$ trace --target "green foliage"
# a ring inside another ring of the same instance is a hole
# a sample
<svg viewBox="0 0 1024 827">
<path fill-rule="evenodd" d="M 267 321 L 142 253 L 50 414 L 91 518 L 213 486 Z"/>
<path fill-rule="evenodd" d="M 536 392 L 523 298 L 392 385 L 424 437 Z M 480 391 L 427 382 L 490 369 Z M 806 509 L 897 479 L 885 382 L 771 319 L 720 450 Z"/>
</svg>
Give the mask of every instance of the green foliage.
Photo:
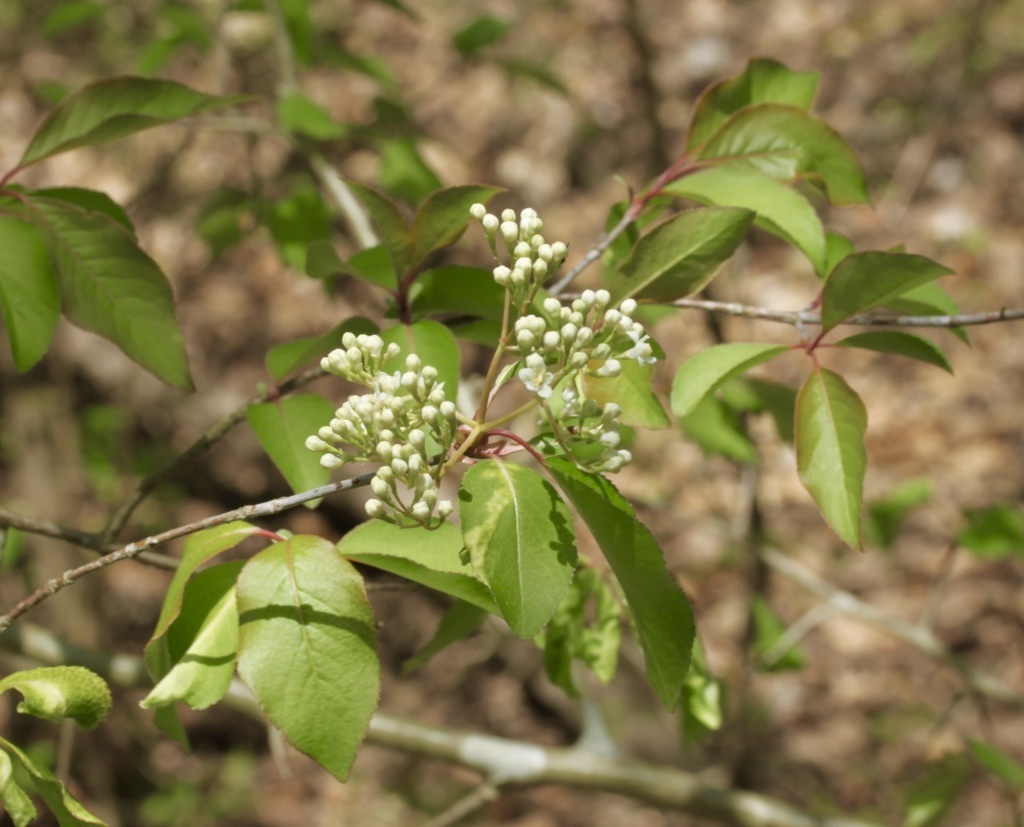
<svg viewBox="0 0 1024 827">
<path fill-rule="evenodd" d="M 1011 555 L 1024 555 L 1024 514 L 1017 505 L 998 505 L 990 508 L 970 510 L 966 513 L 967 525 L 957 537 L 957 542 L 968 549 L 975 555 L 982 558 L 1002 559 Z"/>
</svg>

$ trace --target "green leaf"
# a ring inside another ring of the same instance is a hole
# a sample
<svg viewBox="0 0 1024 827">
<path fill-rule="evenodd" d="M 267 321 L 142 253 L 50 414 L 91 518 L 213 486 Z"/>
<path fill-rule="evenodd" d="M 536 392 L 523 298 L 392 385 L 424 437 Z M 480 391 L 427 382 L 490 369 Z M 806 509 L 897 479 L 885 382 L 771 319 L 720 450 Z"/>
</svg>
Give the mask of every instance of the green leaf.
<svg viewBox="0 0 1024 827">
<path fill-rule="evenodd" d="M 313 242 L 327 238 L 330 234 L 333 214 L 324 201 L 316 184 L 311 179 L 301 176 L 292 181 L 287 194 L 264 211 L 263 219 L 277 244 L 282 260 L 288 265 L 305 273 L 307 267 L 306 254 L 308 246 Z"/>
<path fill-rule="evenodd" d="M 49 38 L 60 36 L 82 27 L 86 24 L 102 16 L 105 11 L 103 6 L 90 0 L 74 0 L 59 5 L 49 13 L 42 25 L 42 33 Z"/>
<path fill-rule="evenodd" d="M 84 87 L 63 100 L 36 132 L 18 164 L 21 169 L 49 157 L 78 147 L 95 145 L 114 140 L 139 131 L 185 118 L 211 109 L 234 105 L 242 101 L 242 97 L 217 97 L 198 92 L 176 82 L 133 77 L 119 77 L 99 81 Z"/>
<path fill-rule="evenodd" d="M 226 250 L 238 243 L 255 225 L 254 215 L 258 201 L 250 194 L 244 191 L 228 187 L 223 187 L 214 191 L 202 205 L 197 224 L 197 231 L 210 248 L 214 258 L 218 257 Z"/>
<path fill-rule="evenodd" d="M 169 628 L 166 637 L 168 663 L 170 667 L 140 704 L 144 708 L 160 708 L 180 700 L 194 709 L 205 709 L 219 701 L 228 690 L 235 670 L 235 659 L 238 646 L 238 613 L 235 602 L 235 585 L 243 561 L 234 561 L 209 568 L 195 574 L 185 586 L 179 615 Z"/>
<path fill-rule="evenodd" d="M 511 76 L 527 78 L 556 93 L 566 98 L 571 98 L 570 90 L 549 68 L 550 64 L 539 61 L 527 61 L 510 58 L 505 58 L 495 61 L 499 66 Z"/>
<path fill-rule="evenodd" d="M 782 64 L 770 59 L 756 59 L 750 61 L 742 73 L 734 78 L 710 86 L 700 97 L 695 107 L 688 131 L 686 146 L 688 153 L 708 140 L 729 117 L 750 104 L 771 103 L 788 104 L 806 110 L 810 108 L 816 96 L 820 78 L 820 72 L 801 73 L 792 71 Z"/>
<path fill-rule="evenodd" d="M 1024 791 L 1024 765 L 989 743 L 971 739 L 970 744 L 971 751 L 977 760 L 989 770 L 997 775 L 1018 791 Z"/>
<path fill-rule="evenodd" d="M 722 682 L 716 679 L 707 668 L 699 641 L 695 641 L 691 666 L 684 683 L 682 702 L 683 716 L 683 734 L 687 744 L 698 743 L 711 733 L 720 729 L 724 719 L 723 707 L 724 703 L 724 695 Z"/>
<path fill-rule="evenodd" d="M 255 695 L 269 720 L 298 748 L 342 781 L 347 776 L 377 703 L 380 685 L 380 666 L 374 647 L 374 620 L 361 576 L 325 539 L 309 536 L 298 536 L 265 549 L 246 563 L 238 580 L 237 599 L 240 621 L 238 672 Z"/>
<path fill-rule="evenodd" d="M 752 392 L 756 395 L 761 404 L 761 410 L 767 411 L 772 418 L 779 436 L 784 442 L 792 443 L 794 439 L 794 415 L 796 391 L 788 386 L 762 380 L 748 378 L 740 381 Z"/>
<path fill-rule="evenodd" d="M 882 499 L 870 503 L 868 507 L 868 516 L 865 529 L 869 542 L 887 549 L 891 547 L 897 538 L 905 518 L 910 510 L 927 502 L 932 497 L 932 484 L 927 478 L 916 478 L 893 487 Z"/>
<path fill-rule="evenodd" d="M 840 205 L 870 202 L 860 164 L 841 136 L 821 121 L 802 109 L 788 105 L 770 103 L 749 106 L 732 115 L 696 152 L 696 161 L 727 161 L 752 166 L 772 177 L 784 181 L 806 179 L 823 187 L 831 203 Z"/>
<path fill-rule="evenodd" d="M 842 260 L 829 276 L 822 291 L 821 312 L 823 330 L 830 330 L 847 318 L 887 304 L 912 289 L 954 272 L 948 268 L 925 257 L 913 254 L 872 251 L 852 254 Z"/>
<path fill-rule="evenodd" d="M 805 196 L 752 167 L 719 166 L 703 170 L 674 181 L 662 190 L 703 203 L 752 210 L 757 214 L 754 224 L 796 246 L 807 256 L 817 272 L 824 274 L 826 265 L 826 244 L 824 231 L 817 213 Z"/>
<path fill-rule="evenodd" d="M 952 374 L 954 370 L 944 352 L 930 340 L 907 332 L 886 330 L 884 331 L 867 331 L 836 341 L 835 346 L 859 348 L 882 353 L 900 355 L 936 366 Z"/>
<path fill-rule="evenodd" d="M 826 233 L 826 260 L 824 272 L 826 275 L 831 273 L 840 262 L 855 251 L 853 243 L 845 236 L 836 232 L 830 231 Z"/>
<path fill-rule="evenodd" d="M 752 211 L 736 208 L 711 207 L 682 212 L 657 224 L 639 240 L 609 286 L 615 304 L 629 297 L 667 302 L 693 294 L 708 284 L 721 266 L 739 246 L 755 216 Z"/>
<path fill-rule="evenodd" d="M 587 474 L 566 460 L 553 458 L 546 461 L 548 469 L 585 522 L 608 561 L 625 595 L 645 657 L 648 681 L 668 710 L 674 710 L 678 706 L 689 667 L 695 635 L 694 613 L 688 598 L 668 571 L 656 539 L 636 517 L 630 505 L 608 480 L 598 475 Z"/>
<path fill-rule="evenodd" d="M 325 355 L 332 350 L 341 346 L 341 338 L 345 332 L 351 332 L 357 335 L 377 333 L 378 329 L 374 323 L 363 317 L 351 317 L 320 336 L 300 339 L 274 346 L 268 351 L 265 362 L 268 371 L 275 380 L 279 380 L 290 373 L 320 360 Z"/>
<path fill-rule="evenodd" d="M 786 627 L 762 596 L 756 595 L 751 606 L 755 630 L 754 651 L 765 670 L 772 672 L 802 668 L 806 663 L 806 656 L 795 644 L 782 651 L 778 651 L 778 645 L 786 631 Z"/>
<path fill-rule="evenodd" d="M 32 211 L 38 215 L 37 226 L 45 232 L 55 266 L 64 311 L 70 321 L 113 342 L 129 357 L 168 384 L 185 389 L 192 387 L 183 341 L 174 316 L 174 302 L 170 287 L 158 265 L 138 247 L 122 225 L 104 213 L 85 211 L 63 200 L 31 196 Z"/>
<path fill-rule="evenodd" d="M 886 303 L 886 308 L 896 313 L 910 315 L 938 315 L 954 316 L 961 312 L 960 306 L 941 286 L 933 282 L 929 282 L 904 293 L 897 298 Z M 952 327 L 946 329 L 965 344 L 970 344 L 968 333 L 964 327 Z"/>
<path fill-rule="evenodd" d="M 411 204 L 417 204 L 430 194 L 442 186 L 442 182 L 420 155 L 415 139 L 411 137 L 402 137 L 380 141 L 380 150 L 381 156 L 379 178 L 381 185 L 385 190 Z"/>
<path fill-rule="evenodd" d="M 632 360 L 622 360 L 620 373 L 617 377 L 607 378 L 584 375 L 585 394 L 603 406 L 613 401 L 621 407 L 620 422 L 631 427 L 654 429 L 668 428 L 671 423 L 653 389 L 653 365 L 642 365 Z"/>
<path fill-rule="evenodd" d="M 14 776 L 14 766 L 9 754 L 0 748 L 0 804 L 17 827 L 26 827 L 37 817 L 37 811 L 29 796 L 18 784 Z"/>
<path fill-rule="evenodd" d="M 452 38 L 453 45 L 462 56 L 471 56 L 482 48 L 500 40 L 512 25 L 508 22 L 489 15 L 483 15 L 474 19 L 466 26 L 454 34 Z"/>
<path fill-rule="evenodd" d="M 326 485 L 331 473 L 319 464 L 319 455 L 307 449 L 305 443 L 307 438 L 329 423 L 334 416 L 335 406 L 317 393 L 283 397 L 273 402 L 251 405 L 247 409 L 247 418 L 262 446 L 293 490 L 299 492 Z M 316 507 L 319 501 L 309 501 L 307 507 Z"/>
<path fill-rule="evenodd" d="M 444 382 L 444 390 L 447 398 L 454 401 L 457 397 L 460 374 L 460 355 L 458 345 L 452 333 L 445 326 L 433 321 L 420 321 L 410 325 L 398 325 L 382 331 L 380 335 L 385 344 L 396 342 L 402 349 L 398 356 L 384 364 L 382 368 L 386 373 L 404 369 L 406 355 L 414 353 L 419 356 L 424 366 L 433 366 L 438 372 L 440 381 Z"/>
<path fill-rule="evenodd" d="M 963 755 L 948 755 L 936 764 L 931 765 L 919 780 L 912 784 L 906 795 L 907 810 L 902 827 L 938 827 L 949 809 L 959 795 L 970 775 L 970 764 Z"/>
<path fill-rule="evenodd" d="M 670 396 L 671 411 L 678 417 L 686 416 L 706 397 L 726 382 L 775 357 L 788 350 L 788 346 L 757 343 L 727 343 L 706 348 L 688 359 L 679 369 L 674 379 Z"/>
<path fill-rule="evenodd" d="M 447 266 L 427 270 L 418 275 L 409 293 L 411 307 L 414 315 L 420 317 L 431 315 L 466 315 L 500 322 L 503 314 L 506 291 L 495 282 L 491 272 L 483 268 L 459 266 Z"/>
<path fill-rule="evenodd" d="M 826 520 L 843 541 L 856 548 L 861 546 L 861 510 L 866 459 L 864 440 L 868 416 L 861 399 L 840 376 L 826 369 L 817 367 L 810 374 L 797 396 L 796 409 L 796 447 L 798 471 L 803 485 L 811 494 Z"/>
<path fill-rule="evenodd" d="M 686 415 L 680 418 L 680 424 L 686 434 L 698 444 L 706 453 L 719 454 L 735 461 L 750 464 L 756 463 L 758 458 L 757 451 L 746 430 L 736 413 L 722 401 L 712 396 L 707 396 Z"/>
<path fill-rule="evenodd" d="M 15 688 L 25 699 L 18 704 L 17 711 L 57 722 L 69 717 L 85 729 L 92 729 L 106 717 L 111 705 L 111 695 L 106 683 L 92 671 L 80 666 L 54 666 L 14 672 L 0 681 L 0 692 Z"/>
<path fill-rule="evenodd" d="M 307 248 L 306 273 L 315 278 L 325 278 L 337 275 L 348 275 L 394 292 L 397 288 L 397 281 L 394 267 L 387 249 L 382 245 L 362 250 L 346 261 L 341 260 L 330 241 L 323 239 L 311 243 Z"/>
<path fill-rule="evenodd" d="M 457 600 L 443 616 L 433 637 L 428 644 L 414 656 L 405 660 L 402 664 L 402 673 L 403 677 L 408 675 L 425 664 L 438 653 L 449 646 L 466 638 L 477 630 L 487 618 L 488 612 L 472 604 Z"/>
<path fill-rule="evenodd" d="M 486 586 L 460 558 L 464 546 L 461 531 L 455 526 L 446 522 L 433 531 L 412 531 L 378 520 L 370 520 L 349 531 L 337 544 L 338 551 L 347 558 L 391 573 L 449 595 L 496 615 L 501 613 Z"/>
<path fill-rule="evenodd" d="M 566 596 L 552 617 L 543 635 L 544 660 L 546 673 L 551 681 L 574 697 L 578 697 L 579 693 L 572 676 L 571 663 L 575 660 L 581 661 L 605 684 L 615 676 L 622 633 L 623 607 L 600 572 L 588 566 L 580 566 Z"/>
<path fill-rule="evenodd" d="M 16 367 L 20 371 L 26 371 L 39 361 L 48 349 L 59 317 L 59 300 L 56 279 L 51 267 L 49 253 L 45 238 L 33 225 L 16 218 L 0 214 L 0 307 L 7 330 Z"/>
<path fill-rule="evenodd" d="M 97 212 L 105 215 L 123 226 L 134 239 L 135 235 L 134 226 L 124 209 L 105 193 L 88 189 L 73 187 L 56 187 L 35 190 L 30 194 L 34 197 L 42 197 L 65 201 L 88 212 Z"/>
<path fill-rule="evenodd" d="M 473 185 L 466 185 L 440 189 L 431 193 L 417 210 L 411 228 L 413 244 L 411 259 L 413 266 L 418 266 L 429 253 L 453 244 L 462 234 L 472 219 L 468 210 L 475 203 L 485 203 L 504 190 L 500 187 Z"/>
<path fill-rule="evenodd" d="M 380 235 L 384 246 L 390 256 L 394 273 L 402 277 L 406 273 L 411 255 L 412 243 L 410 230 L 404 217 L 395 204 L 388 198 L 375 190 L 350 182 L 346 182 L 367 209 Z"/>
<path fill-rule="evenodd" d="M 459 493 L 459 510 L 465 545 L 470 554 L 474 571 L 487 584 L 501 609 L 502 615 L 516 634 L 525 639 L 533 638 L 542 630 L 564 597 L 574 574 L 577 556 L 570 514 L 555 489 L 535 472 L 522 466 L 486 459 L 472 466 L 463 478 Z"/>
<path fill-rule="evenodd" d="M 36 765 L 27 753 L 5 739 L 0 738 L 0 750 L 8 755 L 14 765 L 30 778 L 34 790 L 44 801 L 56 819 L 59 827 L 108 827 L 105 823 L 87 811 L 71 794 L 60 780 L 50 771 Z"/>
<path fill-rule="evenodd" d="M 1016 505 L 998 505 L 990 508 L 965 511 L 968 525 L 957 537 L 957 542 L 972 552 L 978 558 L 1001 559 L 1014 554 L 1024 557 L 1024 514 Z"/>
<path fill-rule="evenodd" d="M 275 100 L 275 114 L 278 121 L 286 130 L 304 135 L 319 141 L 333 140 L 344 136 L 348 130 L 340 124 L 321 106 L 299 92 L 292 92 Z"/>
</svg>

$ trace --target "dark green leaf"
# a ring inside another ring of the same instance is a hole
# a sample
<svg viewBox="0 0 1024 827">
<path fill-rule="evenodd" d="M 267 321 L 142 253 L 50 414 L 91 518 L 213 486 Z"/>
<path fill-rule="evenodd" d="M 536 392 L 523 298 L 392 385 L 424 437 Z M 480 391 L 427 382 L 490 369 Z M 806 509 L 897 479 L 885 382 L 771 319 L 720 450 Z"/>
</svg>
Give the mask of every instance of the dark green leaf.
<svg viewBox="0 0 1024 827">
<path fill-rule="evenodd" d="M 268 351 L 265 362 L 268 371 L 275 380 L 279 380 L 292 372 L 316 362 L 332 350 L 341 346 L 341 338 L 345 332 L 351 332 L 357 335 L 377 333 L 378 329 L 374 323 L 363 317 L 352 317 L 344 321 L 328 332 L 319 336 L 300 339 L 275 346 Z"/>
<path fill-rule="evenodd" d="M 410 262 L 417 267 L 429 253 L 450 245 L 459 238 L 471 220 L 469 209 L 475 202 L 485 203 L 504 190 L 499 187 L 470 185 L 445 188 L 434 192 L 419 206 L 412 224 L 413 251 Z"/>
<path fill-rule="evenodd" d="M 516 634 L 527 640 L 542 630 L 564 597 L 574 574 L 577 556 L 570 514 L 555 489 L 535 472 L 522 466 L 491 460 L 485 460 L 472 466 L 463 478 L 459 493 L 459 510 L 465 545 L 470 554 L 474 571 L 487 584 L 501 609 L 502 615 Z"/>
<path fill-rule="evenodd" d="M 105 681 L 93 672 L 81 666 L 53 666 L 13 672 L 0 682 L 0 693 L 12 688 L 22 694 L 23 699 L 17 706 L 18 713 L 30 714 L 54 722 L 70 719 L 85 729 L 93 729 L 105 718 L 111 708 L 111 693 Z"/>
<path fill-rule="evenodd" d="M 495 282 L 491 271 L 481 268 L 458 266 L 448 266 L 436 268 L 422 272 L 413 284 L 409 294 L 413 313 L 416 317 L 457 314 L 487 319 L 500 322 L 502 318 L 506 291 Z"/>
<path fill-rule="evenodd" d="M 656 539 L 636 518 L 630 505 L 606 478 L 580 471 L 570 461 L 554 458 L 546 461 L 549 470 L 585 522 L 607 559 L 621 586 L 629 607 L 645 657 L 647 674 L 652 687 L 667 708 L 672 711 L 679 703 L 690 662 L 695 632 L 694 614 L 689 600 L 668 571 Z"/>
<path fill-rule="evenodd" d="M 687 136 L 686 149 L 691 151 L 709 139 L 732 114 L 751 104 L 772 103 L 788 104 L 806 110 L 810 108 L 816 95 L 820 78 L 820 72 L 801 73 L 792 71 L 782 64 L 770 59 L 755 59 L 750 61 L 742 73 L 734 78 L 712 85 L 700 97 L 694 109 Z"/>
<path fill-rule="evenodd" d="M 721 266 L 739 246 L 755 216 L 752 211 L 736 208 L 710 207 L 682 212 L 657 224 L 639 240 L 629 257 L 623 263 L 609 288 L 615 304 L 629 297 L 659 301 L 670 301 L 693 294 L 708 284 Z"/>
<path fill-rule="evenodd" d="M 830 330 L 847 318 L 887 304 L 914 288 L 954 272 L 948 268 L 925 257 L 911 254 L 873 251 L 847 255 L 829 275 L 822 292 L 821 311 L 823 330 Z"/>
<path fill-rule="evenodd" d="M 460 555 L 464 547 L 460 529 L 448 522 L 432 531 L 411 531 L 377 520 L 369 520 L 347 533 L 337 544 L 338 551 L 347 558 L 392 573 L 459 599 L 493 614 L 501 614 L 486 586 L 461 559 Z"/>
<path fill-rule="evenodd" d="M 305 448 L 305 440 L 331 421 L 336 407 L 327 400 L 315 393 L 283 397 L 275 401 L 249 406 L 247 410 L 248 421 L 264 449 L 295 493 L 326 485 L 329 479 L 329 471 L 319 464 L 319 455 Z M 311 501 L 305 504 L 312 509 L 319 501 Z"/>
<path fill-rule="evenodd" d="M 500 40 L 511 26 L 509 22 L 485 15 L 476 18 L 462 29 L 454 34 L 452 39 L 454 47 L 464 56 L 469 56 L 484 47 Z"/>
<path fill-rule="evenodd" d="M 867 414 L 861 399 L 840 376 L 824 368 L 816 367 L 808 377 L 798 395 L 796 405 L 796 445 L 798 470 L 802 483 L 811 494 L 826 520 L 843 541 L 856 548 L 861 546 L 861 511 L 866 458 L 864 439 L 867 423 Z"/>
<path fill-rule="evenodd" d="M 804 179 L 821 185 L 832 204 L 868 203 L 869 199 L 862 171 L 858 161 L 842 138 L 828 126 L 802 109 L 788 105 L 772 104 L 757 104 L 740 110 L 723 123 L 697 153 L 697 160 L 737 162 L 752 166 L 774 178 L 785 181 Z"/>
<path fill-rule="evenodd" d="M 107 142 L 146 129 L 178 120 L 212 109 L 233 105 L 244 99 L 239 97 L 225 98 L 204 94 L 172 81 L 130 77 L 121 77 L 102 80 L 84 87 L 64 100 L 49 116 L 35 134 L 19 163 L 21 169 L 53 155 L 79 147 Z"/>
<path fill-rule="evenodd" d="M 976 556 L 982 558 L 1001 559 L 1011 555 L 1024 556 L 1024 514 L 1019 507 L 1012 505 L 999 505 L 990 508 L 966 511 L 967 527 L 957 536 L 957 542 L 969 550 Z"/>
<path fill-rule="evenodd" d="M 757 215 L 753 223 L 797 247 L 808 257 L 817 272 L 824 274 L 826 265 L 826 241 L 820 219 L 807 198 L 800 193 L 752 167 L 720 166 L 700 171 L 682 178 L 668 185 L 664 190 L 702 203 L 753 210 Z"/>
<path fill-rule="evenodd" d="M 65 201 L 88 212 L 97 212 L 105 215 L 123 226 L 134 238 L 135 234 L 134 226 L 124 209 L 110 198 L 106 193 L 92 190 L 74 187 L 56 187 L 36 190 L 32 192 L 32 197 L 42 197 Z"/>
<path fill-rule="evenodd" d="M 112 341 L 128 356 L 168 384 L 187 389 L 192 388 L 183 341 L 175 320 L 173 296 L 165 277 L 156 263 L 138 247 L 122 225 L 104 213 L 85 211 L 63 200 L 32 196 L 32 210 L 38 217 L 37 226 L 44 230 L 55 264 L 64 312 L 73 323 Z"/>
<path fill-rule="evenodd" d="M 939 347 L 929 340 L 903 331 L 868 331 L 851 336 L 836 342 L 836 346 L 859 348 L 882 353 L 900 355 L 933 365 L 953 374 L 953 369 L 947 357 Z"/>
<path fill-rule="evenodd" d="M 246 563 L 238 579 L 237 600 L 240 623 L 238 673 L 255 695 L 268 719 L 299 749 L 341 780 L 345 780 L 378 702 L 381 669 L 374 647 L 374 620 L 361 576 L 325 539 L 309 536 L 297 536 L 265 549 Z"/>
<path fill-rule="evenodd" d="M 352 189 L 366 207 L 380 235 L 384 246 L 390 255 L 394 272 L 400 276 L 405 274 L 408 267 L 412 248 L 411 233 L 406 221 L 399 210 L 390 199 L 374 190 L 348 181 L 348 186 Z"/>
<path fill-rule="evenodd" d="M 672 412 L 679 417 L 687 415 L 708 395 L 729 380 L 739 376 L 757 366 L 766 362 L 788 350 L 788 346 L 757 343 L 727 343 L 706 348 L 688 359 L 679 369 L 673 381 L 670 398 Z"/>
<path fill-rule="evenodd" d="M 16 367 L 22 372 L 31 368 L 47 351 L 58 321 L 60 304 L 55 276 L 52 269 L 45 237 L 31 224 L 10 216 L 0 215 L 0 307 L 7 330 Z"/>
</svg>

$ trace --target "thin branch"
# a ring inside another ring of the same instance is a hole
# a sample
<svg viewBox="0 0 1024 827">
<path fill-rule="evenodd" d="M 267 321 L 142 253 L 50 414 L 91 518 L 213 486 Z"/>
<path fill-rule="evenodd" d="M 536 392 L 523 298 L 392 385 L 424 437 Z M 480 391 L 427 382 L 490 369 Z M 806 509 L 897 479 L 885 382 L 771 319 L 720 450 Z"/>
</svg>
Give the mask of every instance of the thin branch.
<svg viewBox="0 0 1024 827">
<path fill-rule="evenodd" d="M 867 326 L 882 325 L 894 326 L 947 328 L 979 325 L 1024 319 L 1024 309 L 1005 309 L 968 314 L 924 316 L 881 314 L 859 314 L 844 320 L 842 324 Z M 821 324 L 820 314 L 808 311 L 781 311 L 738 303 L 691 299 L 679 299 L 669 304 L 678 307 L 704 310 L 722 314 L 787 324 L 792 326 Z"/>
<path fill-rule="evenodd" d="M 976 692 L 1007 704 L 1024 707 L 1024 693 L 993 676 L 978 670 L 963 661 L 951 652 L 929 628 L 896 618 L 836 587 L 793 559 L 772 549 L 761 550 L 761 556 L 769 566 L 827 601 L 833 609 L 887 632 L 927 655 L 951 666 L 960 672 L 968 686 Z"/>
<path fill-rule="evenodd" d="M 348 490 L 367 485 L 376 473 L 371 472 L 293 495 L 256 504 L 252 504 L 163 532 L 129 544 L 120 549 L 77 568 L 66 571 L 60 576 L 50 580 L 6 613 L 0 617 L 0 634 L 6 631 L 15 620 L 45 600 L 87 575 L 124 560 L 136 558 L 148 550 L 177 538 L 236 520 L 245 520 L 276 514 L 306 502 L 343 490 Z"/>
<path fill-rule="evenodd" d="M 664 809 L 676 810 L 736 827 L 878 827 L 873 823 L 855 819 L 821 817 L 808 814 L 769 796 L 712 786 L 694 774 L 671 767 L 661 767 L 626 758 L 605 756 L 576 747 L 549 748 L 483 734 L 432 727 L 378 713 L 372 717 L 365 743 L 444 760 L 480 772 L 491 785 L 560 784 L 577 788 L 619 793 Z M 121 655 L 113 657 L 64 644 L 50 632 L 29 624 L 21 624 L 0 638 L 2 647 L 50 665 L 77 664 L 87 666 L 116 685 L 142 687 L 151 685 L 140 659 Z M 250 691 L 236 678 L 222 701 L 227 705 L 261 720 L 265 718 Z"/>
</svg>

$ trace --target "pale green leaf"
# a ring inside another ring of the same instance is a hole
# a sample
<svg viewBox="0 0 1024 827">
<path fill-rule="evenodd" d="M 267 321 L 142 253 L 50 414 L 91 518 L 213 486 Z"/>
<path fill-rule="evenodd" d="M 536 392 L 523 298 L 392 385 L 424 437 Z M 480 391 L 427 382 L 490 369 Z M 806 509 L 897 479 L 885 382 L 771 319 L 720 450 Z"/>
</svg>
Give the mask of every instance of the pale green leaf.
<svg viewBox="0 0 1024 827">
<path fill-rule="evenodd" d="M 59 827 L 107 827 L 106 823 L 90 813 L 74 798 L 64 785 L 52 772 L 34 763 L 30 756 L 18 747 L 5 739 L 0 738 L 0 750 L 6 752 L 14 764 L 20 768 L 30 778 L 36 793 L 42 798 L 57 821 Z"/>
<path fill-rule="evenodd" d="M 48 348 L 58 321 L 60 306 L 56 279 L 52 269 L 47 245 L 43 234 L 29 223 L 9 216 L 0 215 L 0 306 L 10 341 L 15 364 L 20 371 L 28 370 L 43 356 Z"/>
<path fill-rule="evenodd" d="M 544 628 L 566 593 L 574 573 L 577 557 L 571 519 L 568 510 L 555 489 L 535 472 L 522 466 L 493 460 L 486 460 L 473 465 L 463 478 L 459 493 L 459 509 L 464 541 L 476 573 L 489 587 L 505 619 L 516 634 L 525 639 L 532 638 Z"/>
<path fill-rule="evenodd" d="M 81 666 L 54 666 L 14 672 L 0 682 L 0 693 L 12 688 L 24 695 L 17 711 L 57 722 L 69 717 L 85 729 L 95 728 L 106 716 L 111 706 L 111 694 L 104 680 L 93 672 Z"/>
<path fill-rule="evenodd" d="M 622 424 L 632 427 L 651 429 L 668 428 L 671 423 L 653 389 L 653 365 L 642 365 L 633 360 L 622 360 L 620 373 L 617 377 L 607 378 L 584 375 L 585 394 L 602 406 L 613 401 L 621 407 L 621 413 L 618 419 Z"/>
<path fill-rule="evenodd" d="M 430 321 L 420 321 L 410 325 L 399 325 L 383 330 L 380 335 L 385 344 L 395 342 L 402 350 L 398 356 L 384 364 L 383 368 L 387 373 L 405 369 L 405 359 L 411 353 L 419 356 L 424 366 L 432 366 L 438 371 L 439 381 L 444 383 L 443 389 L 448 400 L 456 401 L 460 375 L 460 355 L 459 348 L 454 336 L 448 328 L 438 322 Z"/>
<path fill-rule="evenodd" d="M 26 827 L 37 817 L 37 811 L 29 796 L 18 784 L 14 776 L 14 767 L 10 755 L 0 748 L 0 804 L 17 827 Z"/>
<path fill-rule="evenodd" d="M 546 461 L 549 470 L 585 522 L 609 563 L 622 588 L 644 653 L 648 679 L 655 692 L 670 711 L 678 706 L 690 663 L 695 633 L 694 613 L 688 598 L 668 571 L 657 540 L 636 517 L 630 505 L 607 479 L 598 475 L 582 472 L 569 461 L 553 458 Z"/>
<path fill-rule="evenodd" d="M 788 346 L 759 343 L 726 343 L 706 348 L 688 359 L 678 370 L 674 379 L 670 396 L 671 410 L 677 417 L 687 416 L 707 396 L 729 380 L 740 375 L 788 350 Z"/>
<path fill-rule="evenodd" d="M 326 539 L 310 536 L 297 536 L 265 549 L 246 563 L 238 580 L 237 599 L 240 623 L 238 674 L 254 693 L 268 719 L 299 749 L 341 780 L 345 780 L 377 704 L 380 685 L 380 666 L 374 647 L 374 620 L 361 576 Z"/>
<path fill-rule="evenodd" d="M 867 414 L 861 399 L 840 376 L 826 369 L 817 367 L 808 377 L 797 397 L 795 435 L 798 471 L 803 485 L 811 494 L 826 520 L 843 541 L 856 548 L 861 546 L 861 511 L 866 460 L 864 437 L 867 425 Z"/>
<path fill-rule="evenodd" d="M 335 405 L 317 394 L 302 394 L 280 398 L 273 402 L 250 405 L 247 410 L 248 421 L 264 449 L 295 493 L 326 485 L 331 473 L 319 463 L 320 455 L 306 448 L 305 443 L 308 437 L 317 433 L 321 427 L 328 425 L 334 416 Z M 306 506 L 315 507 L 317 501 L 310 501 Z"/>
</svg>

